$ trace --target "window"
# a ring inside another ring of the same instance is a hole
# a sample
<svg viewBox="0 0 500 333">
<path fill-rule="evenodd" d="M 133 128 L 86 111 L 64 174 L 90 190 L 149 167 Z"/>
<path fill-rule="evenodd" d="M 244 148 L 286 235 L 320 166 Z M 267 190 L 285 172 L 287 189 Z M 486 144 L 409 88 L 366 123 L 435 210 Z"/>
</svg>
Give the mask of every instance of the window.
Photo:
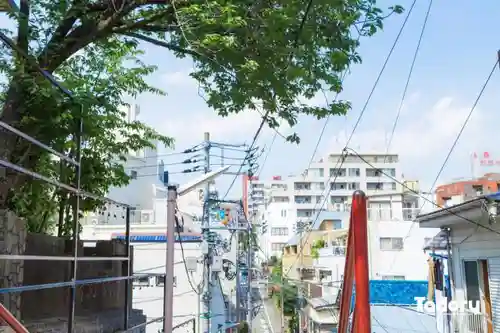
<svg viewBox="0 0 500 333">
<path fill-rule="evenodd" d="M 135 170 L 131 170 L 130 177 L 132 179 L 137 179 L 137 171 Z"/>
<path fill-rule="evenodd" d="M 271 229 L 271 235 L 274 236 L 288 236 L 288 228 L 284 228 L 276 227 Z"/>
<path fill-rule="evenodd" d="M 382 280 L 405 280 L 405 276 L 403 275 L 383 275 L 382 278 Z"/>
<path fill-rule="evenodd" d="M 349 168 L 348 173 L 350 177 L 359 177 L 360 175 L 360 169 L 358 168 Z"/>
<path fill-rule="evenodd" d="M 281 252 L 282 250 L 286 245 L 286 243 L 272 243 L 271 246 L 271 250 L 274 252 Z"/>
<path fill-rule="evenodd" d="M 428 245 L 432 240 L 432 237 L 425 237 L 424 240 L 424 247 Z"/>
<path fill-rule="evenodd" d="M 404 242 L 402 237 L 396 237 L 392 238 L 386 237 L 381 237 L 380 240 L 380 249 L 386 251 L 396 251 L 403 250 L 404 246 Z"/>
<path fill-rule="evenodd" d="M 287 215 L 287 211 L 284 209 L 282 209 L 281 212 L 281 217 L 286 217 Z"/>
</svg>

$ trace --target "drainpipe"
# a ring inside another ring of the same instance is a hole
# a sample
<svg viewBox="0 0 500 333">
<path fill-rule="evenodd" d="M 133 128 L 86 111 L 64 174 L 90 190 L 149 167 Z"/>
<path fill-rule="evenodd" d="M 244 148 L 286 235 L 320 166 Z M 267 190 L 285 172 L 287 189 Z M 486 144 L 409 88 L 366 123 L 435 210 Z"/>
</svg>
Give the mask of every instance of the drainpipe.
<svg viewBox="0 0 500 333">
<path fill-rule="evenodd" d="M 453 267 L 452 255 L 451 244 L 451 228 L 446 228 L 444 231 L 446 232 L 447 252 L 448 259 L 447 264 L 448 277 L 450 284 L 450 286 L 452 290 L 448 291 L 451 293 L 450 297 L 452 300 L 455 295 L 456 297 L 455 278 L 454 280 Z M 447 333 L 451 333 L 451 313 L 449 309 L 449 307 L 447 307 Z M 449 299 L 446 300 L 449 301 Z"/>
</svg>

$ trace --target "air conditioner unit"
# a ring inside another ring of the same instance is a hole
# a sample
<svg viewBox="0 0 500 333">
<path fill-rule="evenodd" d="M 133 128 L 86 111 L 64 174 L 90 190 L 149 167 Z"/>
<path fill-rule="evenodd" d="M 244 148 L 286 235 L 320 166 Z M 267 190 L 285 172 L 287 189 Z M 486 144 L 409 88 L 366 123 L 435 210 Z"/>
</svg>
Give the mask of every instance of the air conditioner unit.
<svg viewBox="0 0 500 333">
<path fill-rule="evenodd" d="M 140 223 L 143 224 L 150 224 L 154 223 L 154 213 L 153 211 L 145 210 L 143 211 L 141 211 L 141 218 Z"/>
</svg>

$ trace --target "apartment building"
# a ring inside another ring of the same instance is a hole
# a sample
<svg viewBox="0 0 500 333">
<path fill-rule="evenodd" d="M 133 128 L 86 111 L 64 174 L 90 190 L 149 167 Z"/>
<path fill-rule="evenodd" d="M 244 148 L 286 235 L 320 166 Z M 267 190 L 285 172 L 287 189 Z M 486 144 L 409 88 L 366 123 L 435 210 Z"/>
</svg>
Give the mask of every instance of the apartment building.
<svg viewBox="0 0 500 333">
<path fill-rule="evenodd" d="M 294 208 L 292 203 L 286 202 L 272 202 L 267 205 L 267 209 L 260 214 L 261 233 L 260 238 L 260 246 L 262 250 L 262 260 L 264 261 L 272 256 L 281 257 L 282 251 L 286 245 L 291 236 L 295 234 L 296 211 Z"/>
<path fill-rule="evenodd" d="M 412 193 L 393 194 L 368 197 L 367 207 L 370 272 L 370 279 L 393 280 L 419 280 L 426 279 L 427 271 L 423 265 L 426 259 L 422 249 L 440 229 L 423 229 L 414 221 L 419 211 L 419 197 Z M 311 280 L 336 281 L 342 280 L 346 252 L 347 232 L 349 225 L 349 212 L 320 212 L 315 217 L 310 233 L 303 237 L 302 244 L 298 237 L 291 238 L 285 247 L 283 262 L 283 266 L 290 270 L 290 277 L 299 279 L 298 267 L 291 267 L 300 263 L 296 258 L 300 253 L 302 265 Z M 301 245 L 305 250 L 300 251 Z M 407 207 L 410 202 L 412 208 Z M 415 265 L 418 261 L 421 265 Z"/>
<path fill-rule="evenodd" d="M 445 207 L 463 202 L 463 196 L 470 199 L 485 194 L 494 193 L 500 190 L 500 173 L 486 173 L 485 175 L 474 179 L 459 180 L 446 184 L 441 185 L 436 188 L 436 204 L 440 207 Z"/>
<path fill-rule="evenodd" d="M 248 179 L 248 203 L 250 211 L 265 210 L 267 203 L 291 203 L 296 211 L 297 222 L 312 223 L 314 215 L 321 211 L 349 211 L 352 193 L 356 190 L 363 190 L 369 196 L 386 195 L 392 193 L 403 193 L 403 187 L 392 178 L 402 179 L 401 173 L 399 169 L 399 157 L 395 154 L 364 153 L 359 156 L 347 156 L 342 164 L 340 161 L 342 154 L 331 154 L 311 164 L 310 168 L 306 170 L 300 175 L 293 175 L 286 177 L 274 176 L 269 181 L 256 178 Z M 407 208 L 415 207 L 409 202 Z"/>
</svg>

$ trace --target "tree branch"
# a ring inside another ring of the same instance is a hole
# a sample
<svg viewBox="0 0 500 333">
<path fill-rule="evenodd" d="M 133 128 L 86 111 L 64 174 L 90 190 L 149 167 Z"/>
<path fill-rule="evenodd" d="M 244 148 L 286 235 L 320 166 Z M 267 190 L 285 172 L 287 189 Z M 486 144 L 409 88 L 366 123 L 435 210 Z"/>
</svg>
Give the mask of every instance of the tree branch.
<svg viewBox="0 0 500 333">
<path fill-rule="evenodd" d="M 172 51 L 181 53 L 188 54 L 195 58 L 199 58 L 203 56 L 202 55 L 195 51 L 182 48 L 170 43 L 162 41 L 146 36 L 137 33 L 133 33 L 131 32 L 129 33 L 122 33 L 122 35 L 128 36 L 134 38 L 162 47 L 166 48 Z"/>
</svg>

